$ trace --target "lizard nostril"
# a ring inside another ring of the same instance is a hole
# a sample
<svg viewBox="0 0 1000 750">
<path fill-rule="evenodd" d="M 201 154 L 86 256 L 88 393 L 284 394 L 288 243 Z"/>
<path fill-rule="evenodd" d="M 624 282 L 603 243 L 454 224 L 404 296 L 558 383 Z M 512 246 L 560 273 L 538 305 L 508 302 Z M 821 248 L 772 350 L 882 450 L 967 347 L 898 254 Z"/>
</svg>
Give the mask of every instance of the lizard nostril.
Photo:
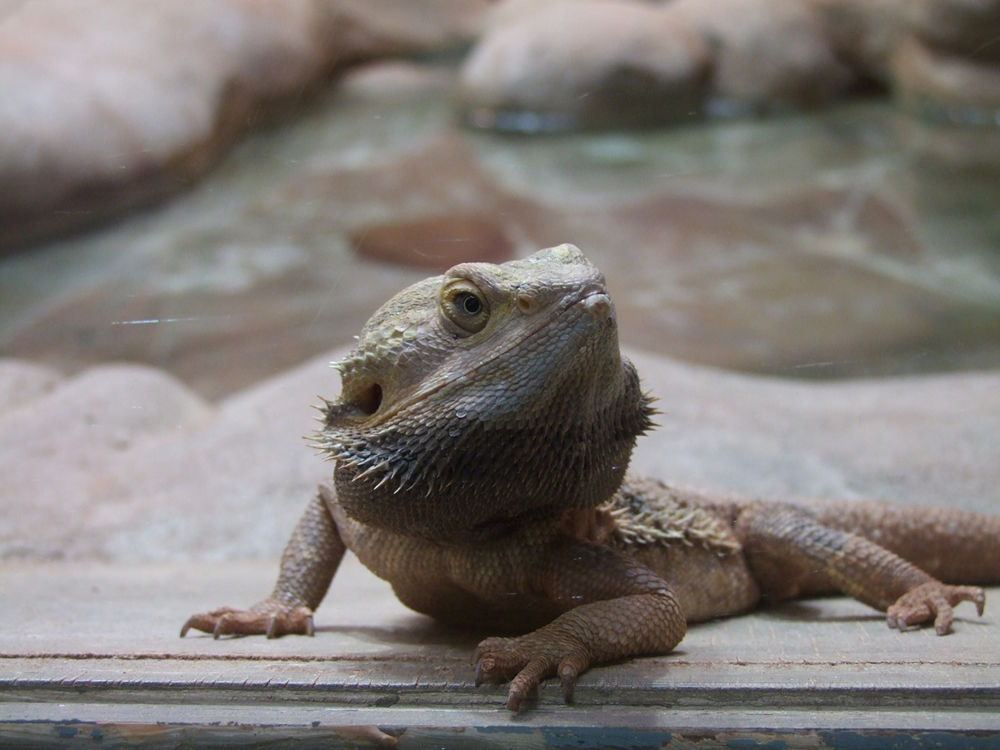
<svg viewBox="0 0 1000 750">
<path fill-rule="evenodd" d="M 537 309 L 536 301 L 534 296 L 525 292 L 519 292 L 516 296 L 516 304 L 518 309 L 522 314 L 529 315 L 534 313 Z"/>
</svg>

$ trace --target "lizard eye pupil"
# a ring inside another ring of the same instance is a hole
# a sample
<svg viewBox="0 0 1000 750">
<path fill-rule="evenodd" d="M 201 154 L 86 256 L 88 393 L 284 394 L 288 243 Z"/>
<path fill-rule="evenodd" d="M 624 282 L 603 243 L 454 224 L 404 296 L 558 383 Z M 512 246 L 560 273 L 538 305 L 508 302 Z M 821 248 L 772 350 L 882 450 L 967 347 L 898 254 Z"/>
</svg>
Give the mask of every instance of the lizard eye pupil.
<svg viewBox="0 0 1000 750">
<path fill-rule="evenodd" d="M 483 307 L 481 300 L 471 293 L 467 292 L 457 295 L 455 303 L 464 314 L 471 316 L 476 316 L 482 311 Z"/>
</svg>

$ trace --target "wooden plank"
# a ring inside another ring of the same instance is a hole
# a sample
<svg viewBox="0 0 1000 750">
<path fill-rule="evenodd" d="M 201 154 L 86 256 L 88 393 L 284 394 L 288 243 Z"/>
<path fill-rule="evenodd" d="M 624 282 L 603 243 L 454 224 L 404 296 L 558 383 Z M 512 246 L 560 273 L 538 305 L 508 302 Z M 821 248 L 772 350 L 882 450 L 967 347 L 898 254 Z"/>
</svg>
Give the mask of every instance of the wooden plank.
<svg viewBox="0 0 1000 750">
<path fill-rule="evenodd" d="M 481 634 L 451 630 L 404 609 L 385 585 L 351 560 L 317 614 L 317 637 L 212 639 L 207 636 L 177 638 L 179 627 L 189 613 L 223 603 L 248 604 L 268 590 L 275 563 L 215 563 L 6 565 L 0 576 L 0 740 L 27 745 L 93 742 L 93 731 L 116 743 L 237 743 L 251 736 L 264 743 L 301 742 L 342 746 L 449 738 L 448 746 L 540 746 L 619 737 L 657 745 L 666 733 L 676 741 L 792 740 L 802 746 L 822 746 L 834 737 L 905 737 L 917 747 L 972 737 L 1000 738 L 1000 624 L 990 605 L 1000 599 L 1000 587 L 989 590 L 986 616 L 977 619 L 971 606 L 962 607 L 952 635 L 941 638 L 926 630 L 903 633 L 888 630 L 880 615 L 846 598 L 807 601 L 693 627 L 676 653 L 591 670 L 581 680 L 573 707 L 563 705 L 558 685 L 544 685 L 531 712 L 511 717 L 502 707 L 503 687 L 474 687 L 470 654 Z"/>
</svg>

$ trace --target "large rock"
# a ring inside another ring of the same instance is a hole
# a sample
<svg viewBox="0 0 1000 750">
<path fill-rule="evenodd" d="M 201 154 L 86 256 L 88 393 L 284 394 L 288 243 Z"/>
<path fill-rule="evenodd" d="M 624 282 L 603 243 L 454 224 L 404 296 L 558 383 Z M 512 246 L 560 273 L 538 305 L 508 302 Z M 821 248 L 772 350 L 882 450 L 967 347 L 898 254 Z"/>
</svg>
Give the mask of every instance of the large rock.
<svg viewBox="0 0 1000 750">
<path fill-rule="evenodd" d="M 701 108 L 709 71 L 709 50 L 696 33 L 654 5 L 625 0 L 556 0 L 544 3 L 514 2 L 502 7 L 466 61 L 462 73 L 460 100 L 465 118 L 474 126 L 529 132 L 589 128 L 643 126 L 688 119 Z"/>
<path fill-rule="evenodd" d="M 802 0 L 817 11 L 825 27 L 830 46 L 839 59 L 846 63 L 862 81 L 885 85 L 888 81 L 888 62 L 893 51 L 907 31 L 906 13 L 913 0 Z"/>
<path fill-rule="evenodd" d="M 857 75 L 841 59 L 831 38 L 829 16 L 816 4 L 799 0 L 679 0 L 661 5 L 624 0 L 551 0 L 541 5 L 514 0 L 500 7 L 464 66 L 460 101 L 466 119 L 477 126 L 511 130 L 538 131 L 598 127 L 623 127 L 688 121 L 702 112 L 706 104 L 716 113 L 757 112 L 828 104 L 854 84 Z M 875 56 L 876 34 L 860 33 L 864 20 L 841 24 L 840 37 L 857 36 L 858 58 Z"/>
<path fill-rule="evenodd" d="M 894 80 L 894 93 L 904 107 L 931 120 L 949 124 L 980 126 L 995 129 L 1000 115 L 1000 63 L 946 52 L 932 46 L 915 36 L 900 45 L 892 59 L 892 73 Z"/>
<path fill-rule="evenodd" d="M 995 459 L 997 437 L 1000 433 L 1000 372 L 989 372 L 815 383 L 765 377 L 753 377 L 679 363 L 663 357 L 633 351 L 633 359 L 649 391 L 659 398 L 658 428 L 640 441 L 633 460 L 633 469 L 684 484 L 763 497 L 871 498 L 907 504 L 952 506 L 1000 515 L 1000 464 Z"/>
<path fill-rule="evenodd" d="M 995 132 L 1000 116 L 1000 0 L 915 0 L 907 4 L 905 16 L 911 34 L 896 49 L 891 59 L 891 73 L 895 97 L 905 108 L 931 122 L 963 126 L 980 126 Z M 996 160 L 985 154 L 985 163 L 996 165 Z"/>
<path fill-rule="evenodd" d="M 338 349 L 208 409 L 174 380 L 148 369 L 114 367 L 89 371 L 1 419 L 3 483 L 0 487 L 0 558 L 145 560 L 160 559 L 232 559 L 277 555 L 316 486 L 331 470 L 301 438 L 316 428 L 310 404 L 339 392 L 338 378 L 327 363 L 345 353 Z M 679 484 L 770 497 L 876 497 L 905 503 L 950 505 L 1000 513 L 1000 465 L 996 460 L 996 437 L 1000 432 L 1000 373 L 988 373 L 817 384 L 741 375 L 683 364 L 658 355 L 632 352 L 646 386 L 659 400 L 658 430 L 640 440 L 633 468 Z"/>
<path fill-rule="evenodd" d="M 138 365 L 105 365 L 88 370 L 76 377 L 54 382 L 50 371 L 35 372 L 33 391 L 19 384 L 25 380 L 25 364 L 7 361 L 0 367 L 1 391 L 10 391 L 12 382 L 23 395 L 21 406 L 0 413 L 0 496 L 7 519 L 0 526 L 0 556 L 59 558 L 76 554 L 80 549 L 103 549 L 114 529 L 101 519 L 117 514 L 115 499 L 104 490 L 109 473 L 118 462 L 140 469 L 141 465 L 132 461 L 145 444 L 171 435 L 179 437 L 207 421 L 213 410 L 198 397 L 164 372 Z M 131 505 L 139 515 L 148 511 L 148 499 L 133 493 Z M 212 458 L 188 454 L 187 464 L 194 472 L 200 461 L 215 462 Z"/>
<path fill-rule="evenodd" d="M 930 44 L 949 53 L 967 57 L 974 61 L 1000 63 L 1000 0 L 907 0 L 906 15 L 911 27 L 919 36 Z"/>
<path fill-rule="evenodd" d="M 58 385 L 63 376 L 53 368 L 39 364 L 15 359 L 0 359 L 0 418 L 9 410 L 15 409 L 32 400 L 48 393 Z"/>
<path fill-rule="evenodd" d="M 469 38 L 489 0 L 433 0 L 417 4 L 399 0 L 374 5 L 360 0 L 297 0 L 279 3 L 254 0 L 209 0 L 197 3 L 134 2 L 127 0 L 97 0 L 83 4 L 67 0 L 42 0 L 0 8 L 0 227 L 0 250 L 61 229 L 78 226 L 184 187 L 214 164 L 241 134 L 284 107 L 298 104 L 337 67 L 369 57 L 451 47 Z"/>
<path fill-rule="evenodd" d="M 830 103 L 853 83 L 854 75 L 838 58 L 833 49 L 822 17 L 811 4 L 796 0 L 677 0 L 666 6 L 666 15 L 680 18 L 700 33 L 712 50 L 714 63 L 712 90 L 718 108 L 724 112 L 759 111 L 816 106 Z"/>
</svg>

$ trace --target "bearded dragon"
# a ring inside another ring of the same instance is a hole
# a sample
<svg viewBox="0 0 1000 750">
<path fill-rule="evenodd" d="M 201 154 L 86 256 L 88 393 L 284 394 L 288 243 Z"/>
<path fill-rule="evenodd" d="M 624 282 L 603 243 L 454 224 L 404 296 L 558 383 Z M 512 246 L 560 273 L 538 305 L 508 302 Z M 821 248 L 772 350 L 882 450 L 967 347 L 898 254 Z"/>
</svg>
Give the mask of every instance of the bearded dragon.
<svg viewBox="0 0 1000 750">
<path fill-rule="evenodd" d="M 284 552 L 272 595 L 245 610 L 225 607 L 190 617 L 182 628 L 221 634 L 313 634 L 313 615 L 349 549 L 411 608 L 445 621 L 515 634 L 483 639 L 474 655 L 476 683 L 509 681 L 506 706 L 515 711 L 543 679 L 558 676 L 568 701 L 578 676 L 591 665 L 673 650 L 685 634 L 687 623 L 746 612 L 762 601 L 839 591 L 887 613 L 888 625 L 902 630 L 931 623 L 939 635 L 950 631 L 956 604 L 970 600 L 982 614 L 984 591 L 969 584 L 1000 583 L 1000 518 L 948 509 L 915 508 L 859 501 L 805 505 L 698 494 L 626 474 L 635 439 L 652 427 L 652 398 L 642 390 L 635 368 L 619 351 L 616 316 L 603 276 L 573 245 L 562 245 L 502 265 L 463 263 L 401 291 L 376 312 L 339 368 L 343 391 L 337 400 L 324 402 L 316 445 L 334 462 L 333 475 L 309 503 Z"/>
</svg>

